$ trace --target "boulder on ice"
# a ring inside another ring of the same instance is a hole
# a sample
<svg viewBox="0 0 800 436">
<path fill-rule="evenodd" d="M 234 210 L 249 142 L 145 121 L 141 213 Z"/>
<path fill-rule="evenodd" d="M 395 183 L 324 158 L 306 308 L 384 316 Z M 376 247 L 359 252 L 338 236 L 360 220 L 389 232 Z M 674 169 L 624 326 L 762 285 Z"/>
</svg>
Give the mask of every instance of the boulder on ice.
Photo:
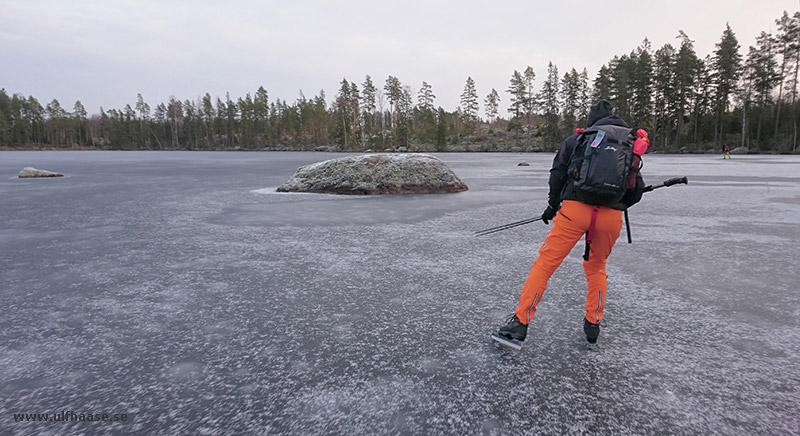
<svg viewBox="0 0 800 436">
<path fill-rule="evenodd" d="M 459 192 L 468 190 L 467 185 L 459 179 L 445 163 L 433 156 L 422 154 L 371 154 L 337 158 L 300 167 L 289 181 L 277 188 L 278 192 L 305 192 L 358 195 L 443 193 Z"/>
<path fill-rule="evenodd" d="M 63 174 L 58 173 L 50 171 L 38 169 L 31 167 L 24 167 L 22 171 L 18 175 L 19 178 L 27 178 L 50 177 L 63 177 Z"/>
</svg>

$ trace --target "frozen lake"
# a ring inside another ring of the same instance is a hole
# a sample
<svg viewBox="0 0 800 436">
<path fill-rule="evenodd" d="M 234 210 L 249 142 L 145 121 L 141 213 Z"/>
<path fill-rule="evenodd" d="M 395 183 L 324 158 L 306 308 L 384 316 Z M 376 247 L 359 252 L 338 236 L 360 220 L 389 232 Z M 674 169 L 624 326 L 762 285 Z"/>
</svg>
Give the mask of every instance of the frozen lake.
<svg viewBox="0 0 800 436">
<path fill-rule="evenodd" d="M 75 434 L 444 434 L 667 434 L 800 434 L 800 266 L 800 156 L 737 156 L 723 162 L 720 155 L 673 156 L 647 155 L 643 172 L 647 184 L 687 175 L 690 183 L 652 191 L 630 211 L 633 244 L 626 244 L 624 230 L 610 259 L 606 320 L 597 353 L 583 350 L 582 322 L 585 287 L 580 242 L 551 280 L 521 352 L 499 349 L 487 336 L 513 311 L 522 285 L 549 226 L 535 223 L 475 239 L 474 231 L 540 215 L 546 205 L 547 177 L 553 154 L 437 154 L 471 189 L 461 194 L 357 197 L 274 193 L 301 165 L 337 157 L 341 154 L 274 152 L 0 152 L 0 433 L 20 435 Z M 15 422 L 14 414 L 56 414 L 66 410 L 78 414 L 127 414 L 127 422 Z M 24 165 L 61 172 L 67 177 L 56 179 L 17 179 Z"/>
</svg>

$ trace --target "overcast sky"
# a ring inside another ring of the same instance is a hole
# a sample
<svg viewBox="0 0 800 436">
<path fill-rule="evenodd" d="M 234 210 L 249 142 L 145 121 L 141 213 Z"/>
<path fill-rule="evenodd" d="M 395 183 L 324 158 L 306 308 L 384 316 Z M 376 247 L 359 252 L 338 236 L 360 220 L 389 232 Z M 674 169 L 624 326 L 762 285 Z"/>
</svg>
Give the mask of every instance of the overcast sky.
<svg viewBox="0 0 800 436">
<path fill-rule="evenodd" d="M 0 87 L 11 93 L 35 96 L 43 106 L 55 98 L 69 111 L 79 99 L 90 114 L 135 103 L 138 92 L 152 108 L 172 97 L 195 100 L 207 92 L 224 100 L 226 92 L 235 100 L 264 86 L 273 102 L 277 98 L 294 102 L 302 92 L 309 98 L 324 90 L 330 104 L 343 78 L 361 85 L 368 74 L 379 88 L 390 74 L 412 88 L 414 100 L 423 80 L 432 85 L 437 105 L 454 111 L 469 75 L 474 79 L 481 102 L 494 87 L 500 94 L 504 116 L 509 98 L 506 90 L 513 71 L 534 67 L 537 89 L 545 78 L 548 61 L 555 63 L 561 75 L 570 70 L 587 68 L 591 77 L 614 56 L 630 53 L 647 37 L 655 50 L 668 43 L 678 46 L 677 33 L 681 29 L 693 39 L 699 57 L 711 54 L 728 22 L 739 40 L 743 56 L 760 31 L 776 31 L 775 21 L 786 10 L 791 14 L 800 9 L 799 0 L 684 0 L 654 1 L 634 0 L 576 1 L 572 0 L 522 1 L 353 0 L 325 1 L 283 0 L 277 1 L 81 0 L 0 0 Z"/>
</svg>

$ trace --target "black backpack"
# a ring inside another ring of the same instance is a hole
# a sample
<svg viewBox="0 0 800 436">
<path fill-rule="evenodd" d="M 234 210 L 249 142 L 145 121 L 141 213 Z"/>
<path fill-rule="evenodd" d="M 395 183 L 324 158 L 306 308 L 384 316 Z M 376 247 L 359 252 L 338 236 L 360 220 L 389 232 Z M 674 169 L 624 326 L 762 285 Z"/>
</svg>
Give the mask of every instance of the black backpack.
<svg viewBox="0 0 800 436">
<path fill-rule="evenodd" d="M 583 131 L 577 139 L 577 144 L 573 152 L 568 169 L 568 174 L 572 179 L 577 199 L 586 204 L 612 207 L 620 203 L 626 193 L 626 184 L 634 163 L 634 156 L 632 148 L 633 140 L 632 129 L 620 126 L 605 125 L 590 127 Z"/>
</svg>

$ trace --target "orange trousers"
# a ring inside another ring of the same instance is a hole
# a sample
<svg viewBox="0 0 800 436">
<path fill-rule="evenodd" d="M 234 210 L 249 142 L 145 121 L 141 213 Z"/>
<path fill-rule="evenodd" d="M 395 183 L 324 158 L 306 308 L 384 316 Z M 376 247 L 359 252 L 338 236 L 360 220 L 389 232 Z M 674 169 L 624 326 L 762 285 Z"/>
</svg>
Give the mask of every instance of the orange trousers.
<svg viewBox="0 0 800 436">
<path fill-rule="evenodd" d="M 547 282 L 576 244 L 589 229 L 594 207 L 577 201 L 565 200 L 553 221 L 553 227 L 546 237 L 522 290 L 519 303 L 515 313 L 520 322 L 527 325 L 531 320 L 547 286 Z M 622 211 L 599 206 L 595 222 L 595 227 L 590 246 L 589 260 L 582 263 L 588 284 L 585 309 L 585 318 L 592 323 L 597 323 L 602 319 L 607 287 L 606 262 L 619 235 L 622 225 Z"/>
</svg>

